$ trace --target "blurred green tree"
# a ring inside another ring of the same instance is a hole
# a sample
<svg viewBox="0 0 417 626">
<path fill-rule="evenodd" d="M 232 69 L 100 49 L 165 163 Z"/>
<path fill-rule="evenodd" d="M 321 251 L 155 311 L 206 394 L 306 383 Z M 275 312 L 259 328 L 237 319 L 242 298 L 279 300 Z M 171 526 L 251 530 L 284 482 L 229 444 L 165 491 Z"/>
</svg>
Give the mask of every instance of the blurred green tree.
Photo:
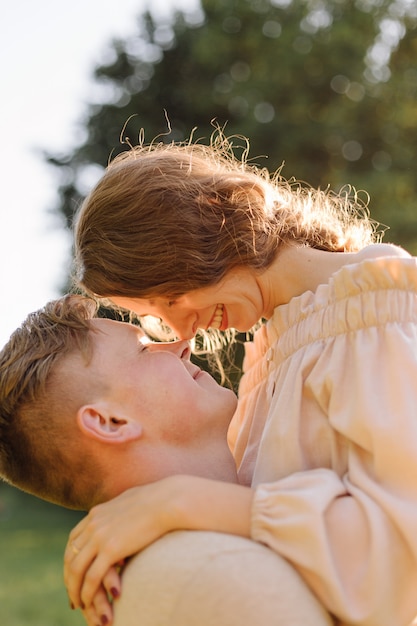
<svg viewBox="0 0 417 626">
<path fill-rule="evenodd" d="M 412 0 L 202 0 L 200 8 L 190 13 L 175 11 L 168 17 L 158 20 L 148 11 L 138 16 L 137 35 L 110 43 L 107 62 L 94 71 L 94 90 L 80 124 L 86 139 L 67 154 L 45 156 L 58 169 L 60 177 L 58 210 L 64 214 L 70 227 L 75 209 L 113 154 L 128 148 L 127 141 L 135 144 L 143 127 L 146 142 L 159 135 L 167 141 L 186 139 L 195 127 L 195 136 L 205 142 L 213 130 L 210 122 L 215 119 L 228 135 L 244 135 L 250 139 L 252 160 L 273 170 L 284 164 L 283 175 L 288 178 L 295 177 L 315 186 L 339 188 L 347 182 L 370 193 L 372 215 L 392 228 L 387 237 L 417 252 L 417 222 L 415 215 L 417 144 L 417 6 Z M 172 130 L 168 136 L 165 111 Z"/>
</svg>

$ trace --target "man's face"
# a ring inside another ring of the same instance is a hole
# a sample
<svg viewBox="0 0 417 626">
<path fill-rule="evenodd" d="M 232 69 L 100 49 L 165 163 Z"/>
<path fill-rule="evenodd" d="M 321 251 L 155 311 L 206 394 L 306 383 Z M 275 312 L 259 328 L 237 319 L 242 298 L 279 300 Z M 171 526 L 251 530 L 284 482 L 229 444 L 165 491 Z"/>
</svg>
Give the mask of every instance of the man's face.
<svg viewBox="0 0 417 626">
<path fill-rule="evenodd" d="M 226 437 L 227 429 L 236 406 L 237 400 L 235 394 L 230 390 L 222 387 L 207 373 L 189 361 L 190 353 L 188 342 L 152 343 L 138 326 L 104 319 L 93 319 L 91 323 L 96 332 L 92 332 L 93 356 L 87 367 L 90 373 L 99 379 L 106 390 L 107 398 L 123 407 L 141 423 L 145 433 L 155 434 L 160 440 L 165 438 L 171 443 L 177 441 L 182 444 L 203 436 L 221 433 Z"/>
</svg>

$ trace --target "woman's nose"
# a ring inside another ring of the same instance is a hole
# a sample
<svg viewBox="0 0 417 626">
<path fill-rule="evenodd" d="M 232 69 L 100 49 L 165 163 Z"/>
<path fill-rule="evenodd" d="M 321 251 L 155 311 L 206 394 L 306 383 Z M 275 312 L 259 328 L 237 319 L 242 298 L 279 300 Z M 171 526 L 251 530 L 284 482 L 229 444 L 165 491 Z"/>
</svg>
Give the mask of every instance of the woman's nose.
<svg viewBox="0 0 417 626">
<path fill-rule="evenodd" d="M 182 340 L 188 341 L 195 337 L 197 330 L 195 316 L 194 314 L 186 314 L 188 315 L 172 317 L 169 319 L 164 320 L 169 327 L 172 331 L 174 335 Z"/>
</svg>

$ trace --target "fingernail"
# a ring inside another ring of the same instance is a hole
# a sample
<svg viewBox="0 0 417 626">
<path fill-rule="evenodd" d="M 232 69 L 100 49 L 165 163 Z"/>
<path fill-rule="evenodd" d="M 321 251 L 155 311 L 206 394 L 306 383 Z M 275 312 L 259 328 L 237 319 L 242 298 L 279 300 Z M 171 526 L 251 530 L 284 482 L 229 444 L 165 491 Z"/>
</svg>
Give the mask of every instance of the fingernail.
<svg viewBox="0 0 417 626">
<path fill-rule="evenodd" d="M 84 610 L 85 610 L 85 605 L 82 601 L 80 604 L 81 609 Z"/>
<path fill-rule="evenodd" d="M 117 588 L 113 587 L 110 590 L 112 597 L 116 599 L 117 598 L 120 596 L 120 592 Z"/>
<path fill-rule="evenodd" d="M 101 614 L 101 622 L 102 626 L 106 626 L 107 625 L 109 621 L 107 616 L 103 614 L 102 616 Z"/>
<path fill-rule="evenodd" d="M 75 607 L 72 601 L 70 601 L 70 608 L 73 610 L 75 610 Z"/>
</svg>

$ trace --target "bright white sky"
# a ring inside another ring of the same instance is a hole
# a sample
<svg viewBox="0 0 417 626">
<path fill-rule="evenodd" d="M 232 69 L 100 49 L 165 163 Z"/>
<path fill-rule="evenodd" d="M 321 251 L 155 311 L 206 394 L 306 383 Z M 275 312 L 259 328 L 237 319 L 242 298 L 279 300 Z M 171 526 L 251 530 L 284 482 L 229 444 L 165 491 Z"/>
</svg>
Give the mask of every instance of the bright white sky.
<svg viewBox="0 0 417 626">
<path fill-rule="evenodd" d="M 0 23 L 1 68 L 0 161 L 1 191 L 0 220 L 0 349 L 28 313 L 44 305 L 46 301 L 57 297 L 67 270 L 71 243 L 59 220 L 49 209 L 55 206 L 57 182 L 37 150 L 46 149 L 60 153 L 77 144 L 76 125 L 88 100 L 92 69 L 100 62 L 110 40 L 117 36 L 125 37 L 135 31 L 135 19 L 148 5 L 145 0 L 72 0 L 68 3 L 54 0 L 5 0 Z M 164 10 L 173 4 L 182 8 L 196 6 L 198 0 L 149 0 L 153 10 Z"/>
</svg>

